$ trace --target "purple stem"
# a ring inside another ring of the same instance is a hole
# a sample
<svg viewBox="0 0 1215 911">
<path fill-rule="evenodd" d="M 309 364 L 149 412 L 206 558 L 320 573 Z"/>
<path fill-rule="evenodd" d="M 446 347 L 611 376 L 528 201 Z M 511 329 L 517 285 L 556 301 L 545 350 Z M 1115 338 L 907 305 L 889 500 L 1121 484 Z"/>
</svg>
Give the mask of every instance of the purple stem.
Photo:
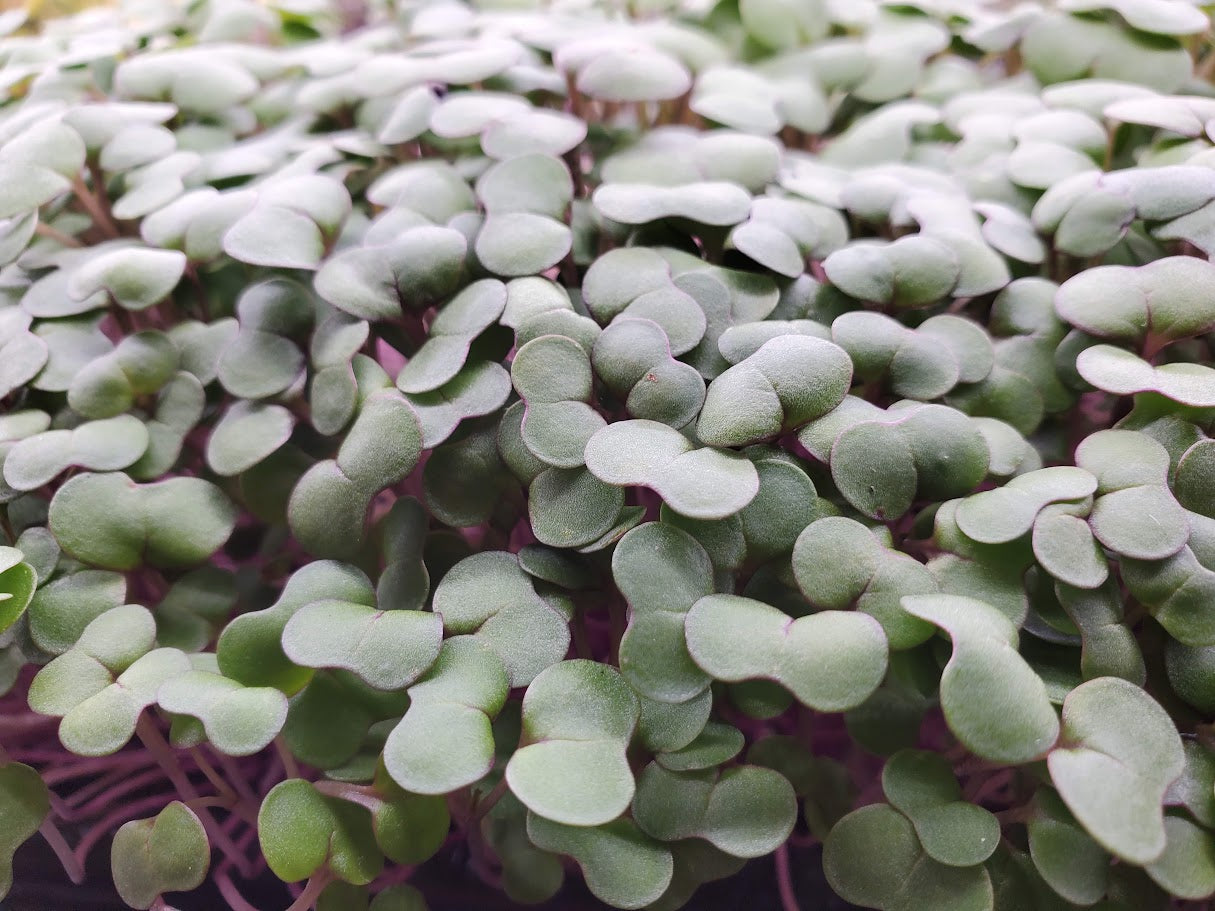
<svg viewBox="0 0 1215 911">
<path fill-rule="evenodd" d="M 69 845 L 51 817 L 47 817 L 41 825 L 39 831 L 59 860 L 72 883 L 79 885 L 84 882 L 85 874 L 81 861 L 77 859 Z"/>
<path fill-rule="evenodd" d="M 147 812 L 162 808 L 176 796 L 171 793 L 165 793 L 141 799 L 121 806 L 89 827 L 74 851 L 77 860 L 84 865 L 93 846 L 121 823 Z"/>
<path fill-rule="evenodd" d="M 788 844 L 783 844 L 775 851 L 775 864 L 779 890 L 783 911 L 801 911 L 793 889 L 790 870 Z"/>
<path fill-rule="evenodd" d="M 150 716 L 143 714 L 136 724 L 136 732 L 148 751 L 157 761 L 184 801 L 196 800 L 200 795 L 185 774 L 171 748 Z M 201 809 L 197 814 L 214 843 L 224 855 L 230 858 L 245 878 L 252 877 L 252 864 L 248 857 L 237 850 L 229 834 L 220 827 L 207 809 Z"/>
<path fill-rule="evenodd" d="M 75 818 L 86 817 L 104 811 L 105 807 L 115 805 L 121 797 L 141 789 L 149 785 L 163 780 L 163 773 L 158 769 L 151 769 L 145 773 L 127 778 L 107 788 L 87 802 L 75 809 Z"/>
<path fill-rule="evenodd" d="M 215 882 L 220 892 L 232 911 L 260 911 L 256 907 L 249 903 L 238 890 L 225 869 L 221 868 L 215 875 Z"/>
</svg>

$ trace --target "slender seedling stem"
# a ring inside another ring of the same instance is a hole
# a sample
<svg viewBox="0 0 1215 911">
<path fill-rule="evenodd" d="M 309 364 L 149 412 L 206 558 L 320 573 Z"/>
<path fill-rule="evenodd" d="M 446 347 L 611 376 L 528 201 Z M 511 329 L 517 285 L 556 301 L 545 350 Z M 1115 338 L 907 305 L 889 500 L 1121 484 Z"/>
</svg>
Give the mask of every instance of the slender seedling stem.
<svg viewBox="0 0 1215 911">
<path fill-rule="evenodd" d="M 68 763 L 63 763 L 61 753 L 51 757 L 47 757 L 44 761 L 60 763 L 57 768 L 50 769 L 43 774 L 43 780 L 49 786 L 53 786 L 63 781 L 98 774 L 102 772 L 119 772 L 122 778 L 151 764 L 151 760 L 141 756 L 123 754 L 101 757 L 81 759 Z"/>
<path fill-rule="evenodd" d="M 39 831 L 59 860 L 72 883 L 79 885 L 84 882 L 85 874 L 81 861 L 76 858 L 66 840 L 58 828 L 53 819 L 48 816 L 40 826 Z"/>
<path fill-rule="evenodd" d="M 71 881 L 78 885 L 84 881 L 84 873 L 82 864 L 74 855 L 62 834 L 58 829 L 53 819 L 48 815 L 41 824 L 39 831 L 60 861 Z M 0 745 L 0 765 L 6 765 L 11 761 L 7 752 Z"/>
<path fill-rule="evenodd" d="M 236 802 L 239 798 L 232 786 L 224 779 L 205 757 L 197 747 L 192 747 L 189 752 L 192 758 L 204 775 L 216 790 L 233 802 Z"/>
<path fill-rule="evenodd" d="M 314 783 L 314 786 L 319 793 L 360 805 L 374 813 L 384 804 L 383 799 L 370 787 L 335 781 L 322 780 Z"/>
<path fill-rule="evenodd" d="M 249 784 L 244 773 L 232 758 L 212 748 L 215 757 L 229 785 L 239 794 L 243 801 L 255 807 L 260 805 L 260 799 Z"/>
<path fill-rule="evenodd" d="M 249 903 L 241 894 L 232 881 L 226 870 L 216 872 L 215 881 L 221 895 L 227 903 L 231 911 L 260 911 L 256 907 Z"/>
<path fill-rule="evenodd" d="M 149 752 L 156 760 L 183 800 L 188 803 L 199 800 L 199 793 L 182 768 L 168 743 L 148 714 L 142 714 L 136 725 L 136 734 Z M 248 857 L 237 849 L 230 837 L 225 833 L 206 809 L 202 808 L 197 814 L 211 838 L 224 854 L 231 859 L 243 876 L 252 876 L 252 865 Z"/>
<path fill-rule="evenodd" d="M 161 793 L 127 803 L 122 803 L 111 813 L 97 821 L 90 824 L 74 851 L 74 856 L 81 865 L 85 865 L 89 854 L 94 846 L 113 831 L 121 823 L 138 817 L 143 813 L 150 813 L 167 804 L 172 798 L 171 793 Z"/>
<path fill-rule="evenodd" d="M 127 795 L 139 791 L 163 780 L 162 772 L 151 766 L 147 771 L 134 775 L 128 773 L 111 782 L 104 788 L 90 795 L 88 799 L 74 807 L 74 816 L 85 817 L 104 811 L 108 806 L 113 806 Z"/>
<path fill-rule="evenodd" d="M 87 212 L 99 229 L 110 237 L 121 237 L 121 232 L 107 210 L 79 176 L 73 181 L 73 192 L 76 198 Z"/>
<path fill-rule="evenodd" d="M 216 795 L 202 797 L 186 802 L 187 806 L 196 811 L 202 809 L 212 807 L 232 808 L 231 802 L 228 798 Z"/>
<path fill-rule="evenodd" d="M 66 234 L 47 224 L 39 223 L 35 229 L 35 233 L 41 236 L 52 240 L 66 247 L 81 248 L 86 245 L 76 238 Z"/>
<path fill-rule="evenodd" d="M 282 736 L 279 735 L 275 737 L 273 742 L 276 750 L 283 764 L 285 775 L 289 778 L 300 778 L 300 771 L 295 758 L 286 744 Z"/>
<path fill-rule="evenodd" d="M 147 714 L 141 714 L 136 725 L 136 733 L 144 746 L 157 762 L 184 801 L 196 799 L 200 796 L 181 767 L 171 748 L 155 724 Z"/>
<path fill-rule="evenodd" d="M 783 911 L 801 911 L 792 884 L 789 857 L 788 844 L 783 844 L 775 851 L 775 864 L 777 875 L 778 885 Z"/>
<path fill-rule="evenodd" d="M 321 871 L 311 877 L 303 890 L 286 911 L 306 911 L 313 908 L 321 893 L 324 889 L 333 879 L 332 875 L 327 871 Z"/>
<path fill-rule="evenodd" d="M 504 774 L 488 794 L 476 804 L 469 820 L 469 827 L 476 825 L 483 817 L 487 815 L 506 792 L 508 787 L 506 778 Z"/>
</svg>

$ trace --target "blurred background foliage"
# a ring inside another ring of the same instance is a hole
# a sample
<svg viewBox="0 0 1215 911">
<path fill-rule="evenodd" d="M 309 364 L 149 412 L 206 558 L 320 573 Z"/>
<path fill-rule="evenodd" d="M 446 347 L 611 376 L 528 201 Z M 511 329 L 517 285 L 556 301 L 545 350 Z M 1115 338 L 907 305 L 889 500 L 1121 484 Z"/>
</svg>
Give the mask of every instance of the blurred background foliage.
<svg viewBox="0 0 1215 911">
<path fill-rule="evenodd" d="M 52 18 L 70 15 L 91 7 L 113 5 L 112 0 L 0 0 L 0 11 L 23 10 L 27 13 L 26 30 L 32 30 L 37 28 L 38 23 Z"/>
</svg>

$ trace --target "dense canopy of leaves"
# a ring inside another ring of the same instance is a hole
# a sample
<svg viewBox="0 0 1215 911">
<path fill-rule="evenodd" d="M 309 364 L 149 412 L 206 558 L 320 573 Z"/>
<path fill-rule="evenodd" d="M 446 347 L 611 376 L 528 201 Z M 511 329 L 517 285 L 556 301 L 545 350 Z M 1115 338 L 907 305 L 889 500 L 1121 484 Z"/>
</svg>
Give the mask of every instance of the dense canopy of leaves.
<svg viewBox="0 0 1215 911">
<path fill-rule="evenodd" d="M 497 0 L 361 3 L 125 0 L 114 7 L 27 29 L 20 12 L 0 15 L 0 770 L 0 896 L 10 888 L 13 853 L 40 830 L 77 882 L 93 845 L 110 833 L 117 893 L 142 910 L 210 880 L 231 906 L 267 866 L 293 909 L 425 909 L 409 873 L 438 854 L 525 904 L 545 901 L 576 875 L 608 906 L 675 910 L 702 886 L 770 853 L 790 910 L 789 845 L 820 843 L 827 881 L 848 902 L 885 911 L 1157 910 L 1215 895 L 1215 232 L 1215 45 L 1206 7 L 1185 0 L 1096 0 L 987 6 L 974 0 L 637 0 L 628 4 Z"/>
</svg>

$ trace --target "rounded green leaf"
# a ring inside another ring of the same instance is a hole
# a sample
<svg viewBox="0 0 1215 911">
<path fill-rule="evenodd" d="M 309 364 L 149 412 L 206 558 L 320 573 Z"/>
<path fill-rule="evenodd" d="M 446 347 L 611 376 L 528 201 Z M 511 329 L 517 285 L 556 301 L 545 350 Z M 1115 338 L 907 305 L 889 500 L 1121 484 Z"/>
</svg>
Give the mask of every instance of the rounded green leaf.
<svg viewBox="0 0 1215 911">
<path fill-rule="evenodd" d="M 1199 710 L 1208 713 L 1215 709 L 1215 646 L 1198 647 L 1186 646 L 1174 640 L 1168 643 L 1165 655 L 1168 678 L 1173 688 L 1182 699 Z"/>
<path fill-rule="evenodd" d="M 671 187 L 626 183 L 610 183 L 599 187 L 592 196 L 593 204 L 604 217 L 623 224 L 638 225 L 666 218 L 683 218 L 700 224 L 714 226 L 730 226 L 743 221 L 748 216 L 751 205 L 751 197 L 741 186 L 726 181 L 706 181 Z"/>
<path fill-rule="evenodd" d="M 597 55 L 578 71 L 576 83 L 578 91 L 598 100 L 616 102 L 654 101 L 675 98 L 685 93 L 691 87 L 691 77 L 685 68 L 675 59 L 654 49 L 639 46 L 619 49 L 609 49 Z"/>
<path fill-rule="evenodd" d="M 878 423 L 862 423 L 850 428 L 839 435 L 831 449 L 832 477 L 843 496 L 864 515 L 880 520 L 895 519 L 907 512 L 915 496 L 917 476 L 911 449 L 901 432 L 895 427 Z"/>
<path fill-rule="evenodd" d="M 827 610 L 794 620 L 768 604 L 734 595 L 709 595 L 697 601 L 685 619 L 687 646 L 694 661 L 711 677 L 730 682 L 759 678 L 770 679 L 789 689 L 800 702 L 819 711 L 845 711 L 864 702 L 883 679 L 887 665 L 887 641 L 880 625 L 866 614 Z"/>
<path fill-rule="evenodd" d="M 527 686 L 544 670 L 558 663 L 568 650 L 570 636 L 567 618 L 537 594 L 530 579 L 523 571 L 514 555 L 498 551 L 484 551 L 462 560 L 450 569 L 435 589 L 432 608 L 442 619 L 444 629 L 450 634 L 472 634 L 496 653 L 506 668 L 512 686 Z"/>
<path fill-rule="evenodd" d="M 621 818 L 596 827 L 567 826 L 530 812 L 527 818 L 527 834 L 532 843 L 544 850 L 571 855 L 582 869 L 588 887 L 595 896 L 617 908 L 636 909 L 649 905 L 661 896 L 671 882 L 673 863 L 670 850 L 648 837 L 629 819 Z"/>
<path fill-rule="evenodd" d="M 901 600 L 904 610 L 949 632 L 954 649 L 941 677 L 940 690 L 941 706 L 950 729 L 969 750 L 990 760 L 1008 763 L 1024 763 L 1041 757 L 1054 745 L 1059 735 L 1059 723 L 1042 681 L 1016 650 L 1017 630 L 1001 611 L 973 598 L 942 594 L 905 596 Z"/>
<path fill-rule="evenodd" d="M 560 262 L 570 252 L 572 240 L 570 229 L 562 223 L 546 215 L 529 212 L 507 212 L 487 215 L 476 238 L 474 252 L 481 265 L 492 274 L 507 277 L 537 275 Z"/>
<path fill-rule="evenodd" d="M 326 863 L 338 879 L 357 885 L 369 883 L 383 868 L 383 858 L 373 836 L 370 814 L 364 809 L 337 799 L 322 796 L 310 782 L 293 778 L 279 783 L 266 795 L 258 812 L 257 829 L 262 852 L 271 870 L 283 881 L 294 882 L 311 876 Z"/>
<path fill-rule="evenodd" d="M 173 250 L 161 250 L 138 247 L 124 247 L 91 258 L 79 268 L 73 271 L 68 286 L 68 292 L 73 299 L 84 300 L 100 291 L 104 291 L 121 306 L 129 310 L 144 310 L 164 300 L 172 291 L 183 275 L 187 261 L 186 254 Z"/>
<path fill-rule="evenodd" d="M 0 634 L 8 629 L 25 611 L 32 601 L 38 581 L 38 574 L 30 564 L 22 561 L 23 553 L 15 548 L 0 547 Z"/>
<path fill-rule="evenodd" d="M 523 743 L 507 764 L 506 779 L 513 793 L 534 813 L 551 821 L 576 826 L 597 826 L 616 818 L 628 805 L 634 794 L 634 779 L 624 754 L 640 716 L 637 698 L 615 669 L 591 661 L 576 660 L 559 663 L 538 675 L 528 688 L 523 701 Z"/>
<path fill-rule="evenodd" d="M 1144 392 L 1155 392 L 1182 405 L 1205 408 L 1215 407 L 1215 371 L 1206 365 L 1186 362 L 1170 363 L 1156 367 L 1132 353 L 1109 345 L 1096 345 L 1081 352 L 1076 361 L 1076 369 L 1084 380 L 1101 390 L 1118 395 L 1131 395 Z"/>
<path fill-rule="evenodd" d="M 669 703 L 683 703 L 705 690 L 710 681 L 689 656 L 684 634 L 684 617 L 698 599 L 710 593 L 712 568 L 707 552 L 690 535 L 666 523 L 647 523 L 631 530 L 618 543 L 612 557 L 612 570 L 616 583 L 632 609 L 630 619 L 619 645 L 620 672 L 641 696 Z"/>
<path fill-rule="evenodd" d="M 424 673 L 438 657 L 442 636 L 442 619 L 432 613 L 403 610 L 378 610 L 361 604 L 324 600 L 308 604 L 294 614 L 282 630 L 283 653 L 296 664 L 307 667 L 334 667 L 350 670 L 372 686 L 382 690 L 396 690 L 405 688 Z"/>
<path fill-rule="evenodd" d="M 38 773 L 30 766 L 14 762 L 7 762 L 0 766 L 0 805 L 6 824 L 0 831 L 0 895 L 6 895 L 12 885 L 13 874 L 12 867 L 13 855 L 22 844 L 36 833 L 50 810 L 48 791 Z"/>
<path fill-rule="evenodd" d="M 283 630 L 291 617 L 309 603 L 328 599 L 374 606 L 375 592 L 366 576 L 357 568 L 332 561 L 318 560 L 306 564 L 290 576 L 275 602 L 267 608 L 242 614 L 228 623 L 217 641 L 216 653 L 220 670 L 225 676 L 251 687 L 273 686 L 290 695 L 302 688 L 312 676 L 313 670 L 296 666 L 283 653 L 281 641 Z"/>
<path fill-rule="evenodd" d="M 874 804 L 852 812 L 833 827 L 824 844 L 823 867 L 830 886 L 847 901 L 885 911 L 990 911 L 993 907 L 992 884 L 984 867 L 948 867 L 926 857 L 910 820 L 886 804 Z"/>
<path fill-rule="evenodd" d="M 551 468 L 539 474 L 529 489 L 528 510 L 533 532 L 540 543 L 563 548 L 580 547 L 596 540 L 611 529 L 625 504 L 624 491 L 599 480 L 584 468 L 563 469 Z"/>
<path fill-rule="evenodd" d="M 919 750 L 903 750 L 891 757 L 882 771 L 882 786 L 890 803 L 910 819 L 925 851 L 934 861 L 955 867 L 971 867 L 986 861 L 1000 844 L 1000 826 L 994 815 L 979 806 L 965 802 L 960 788 L 947 761 L 937 754 Z"/>
<path fill-rule="evenodd" d="M 215 673 L 199 670 L 175 677 L 165 682 L 157 691 L 157 701 L 166 711 L 196 717 L 202 722 L 208 741 L 220 752 L 233 756 L 249 755 L 264 749 L 281 730 L 287 715 L 287 701 L 282 692 L 272 687 L 244 687 L 238 682 Z"/>
<path fill-rule="evenodd" d="M 1064 702 L 1061 744 L 1047 756 L 1051 778 L 1068 808 L 1094 839 L 1110 852 L 1134 864 L 1149 864 L 1165 851 L 1166 839 L 1161 801 L 1166 788 L 1184 771 L 1184 756 L 1175 726 L 1161 707 L 1137 685 L 1121 679 L 1108 677 L 1088 681 L 1072 691 Z"/>
<path fill-rule="evenodd" d="M 206 455 L 208 464 L 218 475 L 225 476 L 239 474 L 250 469 L 286 443 L 292 432 L 294 420 L 287 408 L 277 405 L 240 401 L 232 405 L 216 425 L 208 440 Z"/>
<path fill-rule="evenodd" d="M 1041 789 L 1035 797 L 1033 804 L 1034 814 L 1027 823 L 1030 855 L 1037 870 L 1052 889 L 1070 902 L 1086 906 L 1096 903 L 1106 892 L 1109 886 L 1110 857 L 1076 822 L 1057 795 L 1047 789 Z"/>
<path fill-rule="evenodd" d="M 472 636 L 457 636 L 445 641 L 434 664 L 410 689 L 411 706 L 388 737 L 383 750 L 385 770 L 402 789 L 420 794 L 444 794 L 470 784 L 483 777 L 494 764 L 494 741 L 490 722 L 505 702 L 509 686 L 506 670 L 493 651 Z"/>
<path fill-rule="evenodd" d="M 618 486 L 647 486 L 652 488 L 677 512 L 693 518 L 717 519 L 735 514 L 753 500 L 759 488 L 759 478 L 753 463 L 739 455 L 710 448 L 696 449 L 688 439 L 672 428 L 654 421 L 630 420 L 614 423 L 596 432 L 587 443 L 585 453 L 587 468 L 602 481 Z"/>
<path fill-rule="evenodd" d="M 681 773 L 667 770 L 657 764 L 651 764 L 642 773 L 633 813 L 643 829 L 663 841 L 689 837 L 701 837 L 728 855 L 745 858 L 758 857 L 770 853 L 787 839 L 796 818 L 796 799 L 791 785 L 780 773 L 768 768 L 746 765 L 719 772 Z"/>
<path fill-rule="evenodd" d="M 1166 846 L 1162 856 L 1146 868 L 1153 880 L 1173 896 L 1196 901 L 1206 899 L 1215 894 L 1215 836 L 1184 817 L 1171 816 L 1165 819 Z"/>
<path fill-rule="evenodd" d="M 111 850 L 111 867 L 115 885 L 122 899 L 133 908 L 147 909 L 165 892 L 190 891 L 203 883 L 210 863 L 210 848 L 205 830 L 197 815 L 187 806 L 179 801 L 172 801 L 154 818 L 126 822 L 115 834 Z"/>
<path fill-rule="evenodd" d="M 236 523 L 236 508 L 218 488 L 203 479 L 178 477 L 146 485 L 136 484 L 122 473 L 84 474 L 72 478 L 57 490 L 51 504 L 49 526 L 64 551 L 83 562 L 108 569 L 129 570 L 146 563 L 163 567 L 185 566 L 203 561 L 226 542 Z"/>
<path fill-rule="evenodd" d="M 714 446 L 742 446 L 778 436 L 825 414 L 840 404 L 848 390 L 852 377 L 851 361 L 843 350 L 830 342 L 809 336 L 784 335 L 767 342 L 756 352 L 719 375 L 709 386 L 696 431 L 702 442 Z"/>
<path fill-rule="evenodd" d="M 1188 448 L 1182 455 L 1177 465 L 1173 490 L 1180 504 L 1188 510 L 1210 517 L 1215 517 L 1215 440 L 1200 440 Z"/>
</svg>

